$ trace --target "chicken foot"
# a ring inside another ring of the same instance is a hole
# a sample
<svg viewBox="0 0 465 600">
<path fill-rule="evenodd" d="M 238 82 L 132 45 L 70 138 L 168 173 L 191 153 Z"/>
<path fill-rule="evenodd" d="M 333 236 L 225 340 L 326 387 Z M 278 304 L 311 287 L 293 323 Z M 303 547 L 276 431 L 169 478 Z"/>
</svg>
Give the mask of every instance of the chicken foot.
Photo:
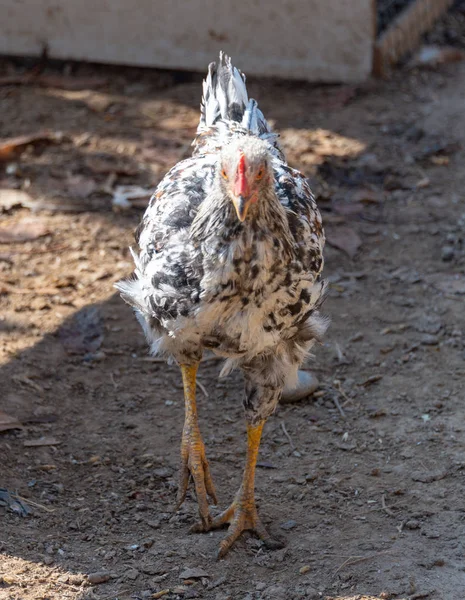
<svg viewBox="0 0 465 600">
<path fill-rule="evenodd" d="M 193 479 L 202 525 L 207 529 L 210 525 L 212 520 L 208 506 L 207 494 L 216 505 L 217 499 L 215 488 L 212 479 L 198 422 L 195 392 L 196 392 L 196 377 L 198 365 L 187 365 L 181 364 L 185 403 L 185 418 L 181 446 L 181 461 L 179 475 L 179 483 L 176 510 L 180 507 L 186 496 L 190 475 Z"/>
<path fill-rule="evenodd" d="M 241 486 L 230 506 L 211 521 L 207 529 L 200 523 L 191 530 L 199 532 L 219 528 L 229 523 L 228 535 L 222 540 L 217 556 L 218 559 L 223 558 L 243 531 L 251 530 L 261 539 L 268 548 L 273 549 L 283 548 L 283 544 L 279 541 L 272 539 L 259 518 L 255 504 L 254 489 L 255 470 L 262 430 L 265 422 L 264 420 L 255 426 L 247 424 L 247 459 Z"/>
</svg>

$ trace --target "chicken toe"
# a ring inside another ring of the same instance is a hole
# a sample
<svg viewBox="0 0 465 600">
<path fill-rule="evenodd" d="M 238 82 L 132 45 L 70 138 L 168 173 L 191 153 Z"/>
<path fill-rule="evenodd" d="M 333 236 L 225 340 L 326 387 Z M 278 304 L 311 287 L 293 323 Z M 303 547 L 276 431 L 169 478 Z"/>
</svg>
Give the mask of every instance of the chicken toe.
<svg viewBox="0 0 465 600">
<path fill-rule="evenodd" d="M 229 508 L 212 520 L 210 529 L 214 529 L 219 528 L 229 523 L 228 533 L 221 543 L 216 557 L 220 559 L 224 557 L 234 543 L 244 531 L 249 530 L 256 534 L 264 543 L 267 548 L 274 549 L 278 549 L 283 547 L 283 543 L 272 538 L 262 523 L 258 515 L 253 498 L 247 498 L 241 488 L 236 500 L 233 501 Z"/>
</svg>

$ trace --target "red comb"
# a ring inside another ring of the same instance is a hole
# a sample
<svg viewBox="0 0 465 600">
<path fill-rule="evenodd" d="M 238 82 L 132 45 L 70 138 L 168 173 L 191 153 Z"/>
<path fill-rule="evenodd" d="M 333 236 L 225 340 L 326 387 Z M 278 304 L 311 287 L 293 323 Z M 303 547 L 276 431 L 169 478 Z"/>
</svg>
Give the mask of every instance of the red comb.
<svg viewBox="0 0 465 600">
<path fill-rule="evenodd" d="M 248 196 L 249 194 L 248 184 L 246 176 L 246 165 L 244 153 L 241 150 L 237 169 L 237 175 L 234 192 L 236 196 Z"/>
<path fill-rule="evenodd" d="M 241 150 L 240 152 L 240 156 L 238 164 L 238 173 L 243 174 L 245 174 L 246 166 L 245 160 L 245 156 L 243 152 Z"/>
</svg>

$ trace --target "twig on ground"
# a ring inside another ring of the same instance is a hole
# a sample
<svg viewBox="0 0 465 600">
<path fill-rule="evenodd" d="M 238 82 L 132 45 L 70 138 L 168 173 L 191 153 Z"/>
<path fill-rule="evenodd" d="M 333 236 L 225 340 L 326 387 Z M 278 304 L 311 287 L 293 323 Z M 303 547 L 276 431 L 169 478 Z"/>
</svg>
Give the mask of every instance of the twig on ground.
<svg viewBox="0 0 465 600">
<path fill-rule="evenodd" d="M 209 395 L 204 385 L 197 379 L 196 382 L 196 384 L 203 393 L 207 399 L 209 396 Z"/>
<path fill-rule="evenodd" d="M 370 555 L 364 557 L 360 556 L 354 556 L 350 557 L 340 565 L 340 567 L 335 571 L 334 576 L 344 568 L 350 566 L 363 562 L 377 558 L 383 555 L 389 554 L 390 552 L 388 549 L 387 551 L 383 551 Z"/>
<path fill-rule="evenodd" d="M 339 393 L 344 399 L 345 401 L 342 406 L 344 407 L 345 406 L 349 403 L 353 402 L 353 400 L 347 396 L 342 387 L 340 380 L 337 379 L 333 382 L 336 388 L 336 389 Z"/>
<path fill-rule="evenodd" d="M 390 516 L 395 516 L 395 513 L 391 509 L 386 506 L 385 499 L 385 494 L 382 494 L 381 499 L 381 504 L 382 510 L 383 510 Z"/>
<path fill-rule="evenodd" d="M 346 417 L 346 415 L 337 398 L 337 397 L 334 396 L 332 399 L 335 405 L 344 420 Z"/>
<path fill-rule="evenodd" d="M 297 449 L 296 448 L 286 428 L 284 421 L 281 422 L 281 427 L 286 438 L 287 438 L 291 448 L 293 451 Z"/>
<path fill-rule="evenodd" d="M 114 375 L 113 373 L 110 373 L 110 379 L 112 383 L 115 390 L 116 391 L 118 389 L 119 385 L 115 380 Z"/>
<path fill-rule="evenodd" d="M 25 498 L 15 493 L 14 497 L 15 497 L 22 501 L 26 502 L 31 506 L 36 508 L 40 508 L 50 513 L 55 511 L 55 509 L 47 507 L 43 505 L 33 501 L 27 498 Z"/>
</svg>

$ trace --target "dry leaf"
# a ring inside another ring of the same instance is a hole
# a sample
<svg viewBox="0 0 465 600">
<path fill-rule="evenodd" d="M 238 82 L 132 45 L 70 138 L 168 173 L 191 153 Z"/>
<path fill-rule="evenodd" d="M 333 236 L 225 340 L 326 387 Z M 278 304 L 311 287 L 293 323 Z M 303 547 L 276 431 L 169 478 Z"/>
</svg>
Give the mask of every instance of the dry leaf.
<svg viewBox="0 0 465 600">
<path fill-rule="evenodd" d="M 13 429 L 19 429 L 23 427 L 21 423 L 15 418 L 0 410 L 0 431 L 5 431 Z"/>
<path fill-rule="evenodd" d="M 52 437 L 41 437 L 43 438 L 32 440 L 26 440 L 23 445 L 26 447 L 32 447 L 51 446 L 55 446 L 60 444 L 61 442 L 56 439 Z"/>
<path fill-rule="evenodd" d="M 33 201 L 30 195 L 26 192 L 21 190 L 11 189 L 0 189 L 0 209 L 8 210 L 15 206 L 31 207 Z"/>
<path fill-rule="evenodd" d="M 361 239 L 357 233 L 349 227 L 345 226 L 333 227 L 327 231 L 327 242 L 334 247 L 345 252 L 350 258 L 354 257 L 362 243 Z"/>
<path fill-rule="evenodd" d="M 442 156 L 431 156 L 429 160 L 433 164 L 437 166 L 448 166 L 450 162 L 450 157 L 440 155 Z"/>
<path fill-rule="evenodd" d="M 360 386 L 367 387 L 379 381 L 383 378 L 383 375 L 379 374 L 375 374 L 367 378 L 366 380 L 359 384 Z"/>
<path fill-rule="evenodd" d="M 39 238 L 48 235 L 50 232 L 46 225 L 42 223 L 36 218 L 26 218 L 16 224 L 0 228 L 0 243 L 21 243 L 38 239 Z"/>
<path fill-rule="evenodd" d="M 358 202 L 365 203 L 378 204 L 383 201 L 383 196 L 379 191 L 367 188 L 362 188 L 357 190 L 352 194 L 351 198 L 352 202 Z"/>
<path fill-rule="evenodd" d="M 42 142 L 59 143 L 63 140 L 63 135 L 59 132 L 42 131 L 33 134 L 14 137 L 0 140 L 0 161 L 6 161 L 10 160 L 25 149 L 28 145 Z"/>
</svg>

